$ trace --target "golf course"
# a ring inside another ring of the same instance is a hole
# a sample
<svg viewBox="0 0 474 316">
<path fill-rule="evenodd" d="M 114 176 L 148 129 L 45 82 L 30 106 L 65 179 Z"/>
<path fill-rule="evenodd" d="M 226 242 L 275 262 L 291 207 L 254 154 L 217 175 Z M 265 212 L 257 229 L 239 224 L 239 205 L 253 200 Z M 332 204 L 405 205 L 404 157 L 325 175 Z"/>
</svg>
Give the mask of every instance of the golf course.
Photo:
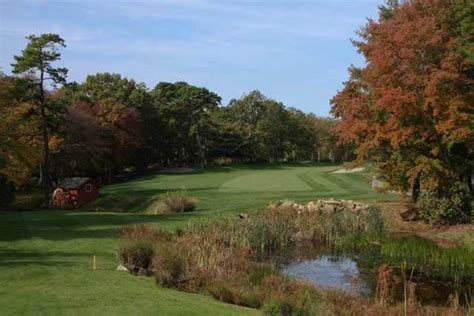
<svg viewBox="0 0 474 316">
<path fill-rule="evenodd" d="M 63 314 L 109 314 L 209 315 L 234 315 L 257 314 L 257 310 L 221 303 L 208 296 L 187 293 L 158 287 L 153 279 L 116 271 L 119 261 L 117 257 L 118 230 L 125 225 L 144 222 L 172 231 L 202 217 L 211 218 L 246 212 L 263 210 L 269 202 L 286 199 L 302 202 L 324 198 L 349 199 L 370 202 L 393 200 L 396 195 L 377 193 L 370 188 L 371 175 L 365 171 L 354 173 L 331 173 L 341 167 L 333 165 L 299 164 L 267 164 L 260 165 L 211 168 L 186 174 L 153 174 L 127 182 L 102 187 L 100 199 L 83 209 L 69 210 L 44 210 L 12 211 L 0 213 L 0 315 L 29 314 L 40 315 Z M 150 204 L 161 195 L 175 190 L 186 190 L 188 194 L 199 201 L 195 212 L 156 215 L 147 211 Z M 96 259 L 96 270 L 93 269 L 93 255 Z"/>
</svg>

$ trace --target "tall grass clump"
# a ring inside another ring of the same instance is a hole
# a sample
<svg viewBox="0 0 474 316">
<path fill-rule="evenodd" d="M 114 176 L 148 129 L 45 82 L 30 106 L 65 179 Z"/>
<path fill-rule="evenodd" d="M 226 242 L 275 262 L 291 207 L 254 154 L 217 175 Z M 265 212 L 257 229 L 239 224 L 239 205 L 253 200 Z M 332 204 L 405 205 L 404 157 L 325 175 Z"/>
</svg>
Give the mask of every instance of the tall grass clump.
<svg viewBox="0 0 474 316">
<path fill-rule="evenodd" d="M 182 191 L 167 192 L 166 194 L 160 196 L 159 199 L 152 204 L 151 211 L 155 213 L 179 213 L 193 211 L 197 206 L 198 201 L 193 197 L 189 196 L 186 191 L 182 190 Z"/>
<path fill-rule="evenodd" d="M 153 229 L 147 224 L 134 224 L 132 225 L 128 225 L 121 229 L 120 235 L 118 255 L 122 263 L 126 267 L 133 273 L 144 272 L 150 269 L 155 252 L 156 244 L 161 241 L 167 241 L 171 240 L 171 236 L 166 231 Z"/>
<path fill-rule="evenodd" d="M 474 276 L 474 251 L 469 248 L 462 247 L 448 248 L 444 248 L 437 246 L 434 242 L 416 237 L 403 237 L 393 238 L 384 239 L 381 245 L 381 253 L 384 259 L 394 264 L 405 261 L 411 266 L 423 267 L 423 272 L 431 276 L 436 277 L 452 279 L 455 277 L 465 278 Z"/>
</svg>

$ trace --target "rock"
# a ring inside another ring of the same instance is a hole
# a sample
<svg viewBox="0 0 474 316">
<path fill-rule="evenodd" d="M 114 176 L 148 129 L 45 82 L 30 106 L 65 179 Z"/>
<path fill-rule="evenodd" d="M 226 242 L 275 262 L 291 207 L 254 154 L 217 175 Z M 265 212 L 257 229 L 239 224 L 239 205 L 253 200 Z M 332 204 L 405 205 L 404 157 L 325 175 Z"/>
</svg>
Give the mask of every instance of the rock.
<svg viewBox="0 0 474 316">
<path fill-rule="evenodd" d="M 318 207 L 317 204 L 311 201 L 311 202 L 308 203 L 306 207 L 309 213 L 310 212 L 314 212 L 316 211 Z"/>
<path fill-rule="evenodd" d="M 379 190 L 384 188 L 385 186 L 385 182 L 380 180 L 376 178 L 375 177 L 372 181 L 371 185 L 373 189 L 379 189 Z"/>
<path fill-rule="evenodd" d="M 249 217 L 249 215 L 244 213 L 241 213 L 237 216 L 241 219 L 248 219 Z"/>
<path fill-rule="evenodd" d="M 124 265 L 120 264 L 117 268 L 116 270 L 119 271 L 124 272 L 128 272 L 129 270 Z"/>
<path fill-rule="evenodd" d="M 284 209 L 291 208 L 293 207 L 294 202 L 292 201 L 286 201 L 284 202 L 279 206 Z"/>
<path fill-rule="evenodd" d="M 321 209 L 322 209 L 323 212 L 328 213 L 333 213 L 335 209 L 333 205 L 331 204 L 324 204 Z"/>
<path fill-rule="evenodd" d="M 420 218 L 418 210 L 415 206 L 411 205 L 409 206 L 407 206 L 400 214 L 404 221 L 416 221 L 420 220 Z"/>
<path fill-rule="evenodd" d="M 304 239 L 304 234 L 300 231 L 298 232 L 294 235 L 294 240 L 299 241 L 305 240 Z"/>
<path fill-rule="evenodd" d="M 306 204 L 298 204 L 292 201 L 281 201 L 279 207 L 283 209 L 291 210 L 295 210 L 299 214 L 306 212 L 310 212 L 311 213 L 319 210 L 325 213 L 332 213 L 340 209 L 345 209 L 356 213 L 367 212 L 369 208 L 369 205 L 351 200 L 336 200 L 332 198 L 327 200 L 321 200 L 311 201 Z"/>
</svg>

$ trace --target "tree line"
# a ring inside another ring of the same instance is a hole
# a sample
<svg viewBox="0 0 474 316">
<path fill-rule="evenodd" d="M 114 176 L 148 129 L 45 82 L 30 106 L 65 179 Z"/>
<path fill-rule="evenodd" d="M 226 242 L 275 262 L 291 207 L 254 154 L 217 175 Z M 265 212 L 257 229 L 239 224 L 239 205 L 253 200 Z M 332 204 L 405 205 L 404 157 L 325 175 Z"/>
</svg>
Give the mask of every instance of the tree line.
<svg viewBox="0 0 474 316">
<path fill-rule="evenodd" d="M 52 184 L 67 176 L 88 176 L 106 184 L 114 181 L 115 176 L 127 170 L 137 173 L 145 172 L 150 167 L 204 166 L 215 163 L 239 162 L 243 163 L 310 160 L 315 161 L 337 161 L 343 159 L 350 159 L 353 151 L 351 146 L 336 146 L 336 139 L 331 130 L 335 123 L 334 119 L 308 114 L 265 96 L 257 90 L 247 93 L 223 106 L 219 95 L 202 87 L 197 87 L 184 82 L 169 83 L 161 82 L 151 89 L 144 84 L 113 73 L 99 73 L 87 76 L 83 83 L 67 82 L 67 69 L 54 66 L 61 56 L 60 49 L 65 46 L 64 40 L 56 34 L 28 35 L 28 44 L 21 54 L 14 56 L 11 76 L 0 74 L 0 186 L 5 197 L 16 187 L 32 186 L 32 178 L 42 185 L 46 201 Z"/>
</svg>

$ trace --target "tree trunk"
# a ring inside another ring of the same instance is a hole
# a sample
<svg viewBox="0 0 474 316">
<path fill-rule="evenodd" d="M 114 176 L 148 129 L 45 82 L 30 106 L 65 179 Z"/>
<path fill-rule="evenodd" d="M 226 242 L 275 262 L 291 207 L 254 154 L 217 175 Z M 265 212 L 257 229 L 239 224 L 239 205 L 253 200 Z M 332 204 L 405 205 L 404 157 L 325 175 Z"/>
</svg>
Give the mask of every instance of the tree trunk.
<svg viewBox="0 0 474 316">
<path fill-rule="evenodd" d="M 43 85 L 44 79 L 44 72 L 45 71 L 41 70 L 39 87 L 40 89 L 40 100 L 39 100 L 42 128 L 43 152 L 43 164 L 41 169 L 41 173 L 42 185 L 45 202 L 49 207 L 50 204 L 49 197 L 50 193 L 49 170 L 49 142 L 48 125 L 48 121 L 46 113 L 44 91 Z"/>
<path fill-rule="evenodd" d="M 473 193 L 472 176 L 472 170 L 468 170 L 467 174 L 466 175 L 466 182 L 470 192 Z"/>
<path fill-rule="evenodd" d="M 420 194 L 420 189 L 421 173 L 418 173 L 418 175 L 416 177 L 412 187 L 412 198 L 413 202 L 417 202 L 418 199 Z"/>
<path fill-rule="evenodd" d="M 201 140 L 198 129 L 196 126 L 196 139 L 198 147 L 198 150 L 200 158 L 200 167 L 203 168 L 204 168 L 204 153 L 202 145 Z"/>
</svg>

